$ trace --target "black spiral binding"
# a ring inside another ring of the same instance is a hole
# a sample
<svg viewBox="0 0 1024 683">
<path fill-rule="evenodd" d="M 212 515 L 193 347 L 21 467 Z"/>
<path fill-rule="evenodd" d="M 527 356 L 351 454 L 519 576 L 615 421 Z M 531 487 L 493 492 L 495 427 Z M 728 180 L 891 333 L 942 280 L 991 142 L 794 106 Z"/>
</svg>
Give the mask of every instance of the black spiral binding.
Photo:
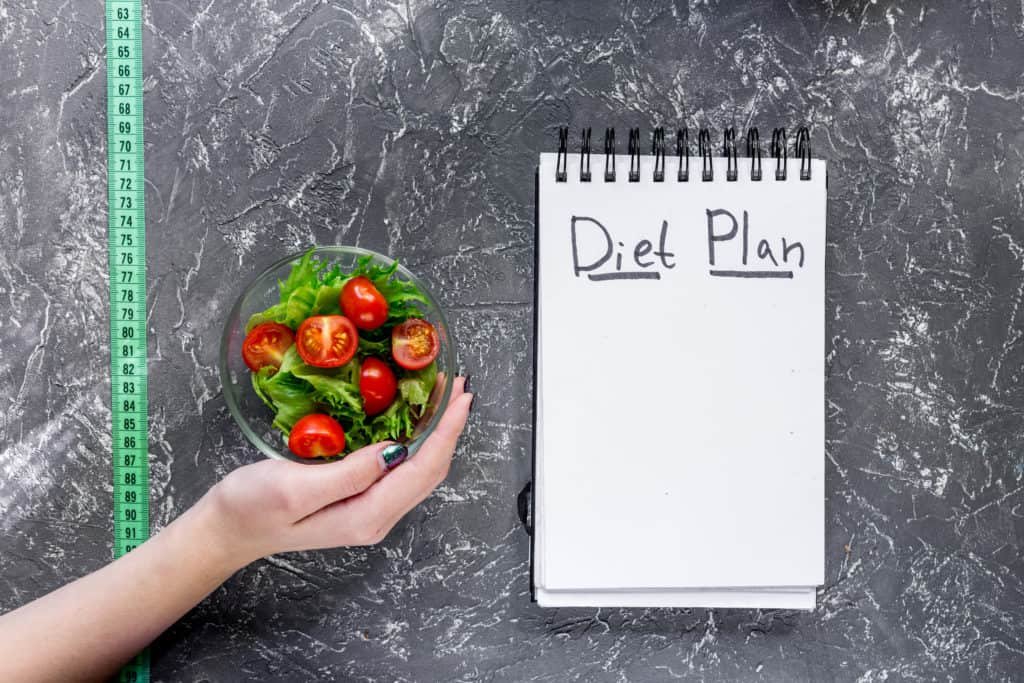
<svg viewBox="0 0 1024 683">
<path fill-rule="evenodd" d="M 559 127 L 559 144 L 556 165 L 556 182 L 566 182 L 567 178 L 567 174 L 566 170 L 567 166 L 568 144 L 568 127 Z"/>
<path fill-rule="evenodd" d="M 798 129 L 796 141 L 796 156 L 800 156 L 800 180 L 811 180 L 811 156 L 809 131 L 807 127 L 802 127 Z"/>
<path fill-rule="evenodd" d="M 762 153 L 759 136 L 758 128 L 754 127 L 748 131 L 746 147 L 746 152 L 751 161 L 751 166 L 750 177 L 752 181 L 762 181 Z"/>
<path fill-rule="evenodd" d="M 774 128 L 773 133 L 770 152 L 776 163 L 776 169 L 775 174 L 776 180 L 785 181 L 787 178 L 788 154 L 785 128 Z"/>
<path fill-rule="evenodd" d="M 786 181 L 788 176 L 789 147 L 785 128 L 773 128 L 769 152 L 775 163 L 775 180 Z M 723 133 L 722 155 L 726 158 L 726 181 L 737 181 L 739 176 L 738 134 L 734 127 L 727 127 Z M 812 161 L 809 129 L 804 125 L 798 129 L 794 144 L 793 155 L 800 160 L 799 180 L 808 181 L 812 176 Z M 763 154 L 758 127 L 752 127 L 746 133 L 746 157 L 750 159 L 750 181 L 763 181 Z M 677 128 L 675 153 L 678 163 L 677 182 L 688 182 L 690 177 L 690 152 L 688 127 Z M 664 182 L 666 170 L 666 151 L 665 128 L 657 127 L 653 132 L 651 153 L 654 158 L 653 182 Z M 699 129 L 697 154 L 701 157 L 701 177 L 703 181 L 714 181 L 713 153 L 710 130 Z M 628 182 L 639 182 L 641 178 L 640 145 L 640 128 L 629 128 L 628 151 L 630 159 Z M 616 182 L 616 148 L 615 129 L 610 127 L 605 130 L 604 146 L 605 164 L 604 178 L 606 182 Z M 580 182 L 591 182 L 591 127 L 582 130 L 580 154 Z M 556 182 L 567 181 L 568 127 L 560 127 L 556 171 Z"/>
<path fill-rule="evenodd" d="M 582 132 L 582 140 L 580 154 L 580 182 L 591 182 L 591 127 L 585 127 Z"/>
<path fill-rule="evenodd" d="M 706 129 L 700 129 L 698 136 L 698 152 L 702 159 L 702 181 L 713 181 L 713 166 L 711 152 L 711 143 L 710 132 Z"/>
<path fill-rule="evenodd" d="M 723 143 L 723 154 L 727 160 L 727 169 L 726 180 L 732 182 L 738 180 L 738 167 L 736 137 L 736 132 L 734 127 L 730 127 L 724 130 Z"/>
<path fill-rule="evenodd" d="M 652 154 L 654 157 L 654 165 L 653 178 L 654 182 L 664 182 L 665 156 L 665 135 L 663 127 L 657 127 L 654 131 L 652 143 Z"/>
<path fill-rule="evenodd" d="M 676 144 L 676 153 L 679 163 L 677 180 L 680 182 L 688 182 L 689 178 L 690 154 L 689 143 L 688 128 L 682 128 L 677 131 Z"/>
<path fill-rule="evenodd" d="M 629 133 L 628 150 L 630 158 L 629 182 L 639 182 L 640 178 L 640 147 L 639 143 L 640 137 L 640 132 L 639 128 L 630 128 Z"/>
<path fill-rule="evenodd" d="M 604 149 L 605 157 L 605 172 L 604 177 L 606 182 L 614 182 L 616 178 L 615 163 L 615 132 L 614 128 L 606 128 Z"/>
</svg>

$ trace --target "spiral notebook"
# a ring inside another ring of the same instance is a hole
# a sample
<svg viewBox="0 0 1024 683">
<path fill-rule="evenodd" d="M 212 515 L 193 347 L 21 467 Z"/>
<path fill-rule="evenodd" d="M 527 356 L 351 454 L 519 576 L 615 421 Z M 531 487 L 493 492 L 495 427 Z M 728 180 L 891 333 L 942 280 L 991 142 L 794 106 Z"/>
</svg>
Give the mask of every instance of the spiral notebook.
<svg viewBox="0 0 1024 683">
<path fill-rule="evenodd" d="M 693 153 L 685 130 L 668 144 L 663 129 L 654 130 L 652 154 L 640 154 L 640 132 L 632 129 L 626 154 L 616 153 L 613 129 L 606 131 L 603 153 L 592 149 L 587 129 L 578 148 L 570 151 L 567 130 L 561 131 L 558 154 L 541 154 L 537 175 L 537 288 L 534 479 L 532 493 L 532 582 L 534 599 L 543 606 L 734 607 L 812 609 L 824 574 L 824 283 L 826 191 L 826 162 L 811 159 L 809 134 L 801 128 L 792 147 L 778 128 L 765 155 L 756 130 L 749 131 L 742 146 L 731 128 L 715 146 L 709 131 L 701 130 Z"/>
</svg>

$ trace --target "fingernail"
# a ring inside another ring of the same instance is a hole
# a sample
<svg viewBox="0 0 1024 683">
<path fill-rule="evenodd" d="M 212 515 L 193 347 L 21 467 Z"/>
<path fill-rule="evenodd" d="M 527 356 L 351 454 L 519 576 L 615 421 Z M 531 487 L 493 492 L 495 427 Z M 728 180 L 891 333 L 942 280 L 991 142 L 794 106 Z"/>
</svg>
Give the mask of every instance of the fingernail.
<svg viewBox="0 0 1024 683">
<path fill-rule="evenodd" d="M 380 452 L 380 456 L 384 469 L 388 471 L 396 467 L 404 461 L 408 454 L 408 448 L 403 444 L 396 443 L 385 447 Z"/>
<path fill-rule="evenodd" d="M 473 409 L 475 404 L 476 394 L 473 394 L 471 400 L 469 410 L 471 413 Z"/>
<path fill-rule="evenodd" d="M 464 385 L 463 387 L 464 391 L 469 392 L 470 390 L 470 384 L 471 374 L 467 372 L 464 377 Z"/>
</svg>

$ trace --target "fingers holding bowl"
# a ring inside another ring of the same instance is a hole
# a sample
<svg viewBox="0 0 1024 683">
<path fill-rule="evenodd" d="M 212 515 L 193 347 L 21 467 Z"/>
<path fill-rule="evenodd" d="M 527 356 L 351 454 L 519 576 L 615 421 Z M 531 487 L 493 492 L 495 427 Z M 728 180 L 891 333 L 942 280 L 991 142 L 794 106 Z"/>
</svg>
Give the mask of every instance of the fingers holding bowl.
<svg viewBox="0 0 1024 683">
<path fill-rule="evenodd" d="M 372 472 L 369 463 L 359 463 L 361 483 L 373 478 L 364 490 L 342 500 L 334 499 L 295 525 L 298 541 L 304 547 L 327 547 L 343 545 L 365 545 L 379 542 L 405 514 L 428 496 L 447 475 L 458 438 L 464 429 L 473 395 L 464 391 L 464 380 L 460 377 L 453 382 L 451 399 L 435 430 L 409 460 L 388 470 L 382 469 L 379 459 L 375 464 L 377 473 Z M 322 470 L 339 467 L 358 454 L 364 459 L 380 458 L 385 444 L 375 444 L 350 455 L 340 462 L 323 467 L 305 468 L 315 475 L 323 475 Z M 327 484 L 318 489 L 324 492 L 320 500 L 329 495 L 332 484 Z M 336 485 L 348 486 L 346 478 L 339 474 Z M 373 456 L 363 456 L 362 451 L 372 452 Z"/>
<path fill-rule="evenodd" d="M 381 480 L 359 497 L 360 505 L 365 501 L 377 519 L 383 521 L 389 528 L 429 495 L 447 476 L 458 439 L 466 425 L 473 396 L 462 391 L 461 378 L 458 382 L 458 396 L 453 398 L 435 430 L 410 460 Z"/>
<path fill-rule="evenodd" d="M 407 453 L 406 446 L 392 442 L 382 442 L 364 447 L 350 454 L 341 460 L 316 466 L 295 464 L 283 471 L 283 486 L 292 491 L 300 492 L 296 509 L 301 514 L 295 519 L 298 521 L 330 505 L 356 496 L 367 490 L 377 481 Z"/>
</svg>

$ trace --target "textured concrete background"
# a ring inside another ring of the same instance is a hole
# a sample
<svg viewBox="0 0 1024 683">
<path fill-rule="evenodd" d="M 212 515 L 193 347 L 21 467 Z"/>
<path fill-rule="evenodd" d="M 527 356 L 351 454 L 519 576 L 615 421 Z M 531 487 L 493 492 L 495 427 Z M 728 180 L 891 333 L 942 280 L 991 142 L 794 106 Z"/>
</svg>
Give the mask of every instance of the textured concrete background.
<svg viewBox="0 0 1024 683">
<path fill-rule="evenodd" d="M 151 326 L 153 516 L 159 529 L 226 472 L 257 457 L 226 412 L 215 368 L 220 326 L 244 282 L 281 255 L 311 243 L 353 243 L 391 253 L 432 281 L 452 316 L 463 367 L 473 372 L 478 405 L 448 482 L 375 549 L 281 555 L 243 570 L 155 644 L 154 671 L 157 680 L 667 680 L 1018 680 L 1024 667 L 1024 389 L 1021 384 L 1024 209 L 1024 18 L 1020 2 L 761 2 L 754 11 L 734 2 L 419 2 L 151 0 L 145 3 L 146 118 Z M 830 160 L 828 281 L 827 580 L 814 613 L 681 610 L 540 610 L 528 602 L 528 543 L 515 518 L 513 496 L 529 474 L 533 167 L 539 150 L 553 151 L 558 124 L 628 127 L 689 126 L 811 126 L 816 155 Z M 108 561 L 111 534 L 106 284 L 105 69 L 101 1 L 0 0 L 0 570 L 0 609 L 10 609 Z"/>
</svg>

